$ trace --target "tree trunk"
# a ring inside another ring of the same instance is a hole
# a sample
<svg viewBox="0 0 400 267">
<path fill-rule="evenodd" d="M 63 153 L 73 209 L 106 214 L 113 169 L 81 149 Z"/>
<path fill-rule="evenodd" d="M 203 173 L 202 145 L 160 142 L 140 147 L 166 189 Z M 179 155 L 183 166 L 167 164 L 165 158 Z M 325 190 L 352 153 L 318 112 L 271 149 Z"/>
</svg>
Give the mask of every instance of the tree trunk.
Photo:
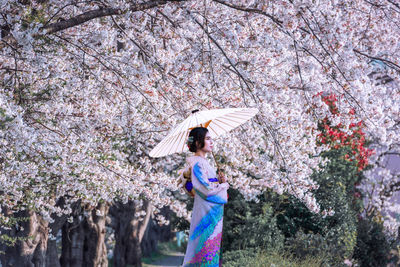
<svg viewBox="0 0 400 267">
<path fill-rule="evenodd" d="M 20 211 L 14 214 L 6 214 L 6 215 L 21 219 L 25 219 L 18 222 L 18 224 L 14 226 L 9 230 L 1 229 L 2 234 L 6 234 L 11 237 L 22 238 L 22 240 L 18 240 L 14 246 L 7 246 L 1 243 L 1 251 L 5 252 L 4 254 L 0 254 L 1 265 L 5 267 L 11 266 L 22 267 L 45 267 L 45 257 L 47 249 L 48 233 L 48 222 L 34 212 L 24 210 L 26 211 Z"/>
<path fill-rule="evenodd" d="M 49 267 L 61 267 L 60 260 L 58 256 L 57 244 L 57 240 L 48 239 L 46 257 L 46 266 Z M 53 236 L 56 237 L 58 233 L 62 228 L 65 223 L 66 223 L 68 215 L 63 215 L 60 217 L 54 214 L 53 213 L 52 218 L 55 221 L 49 225 L 49 227 Z M 58 200 L 56 205 L 59 207 L 64 208 L 65 206 L 65 200 L 63 197 Z M 80 205 L 80 201 L 76 202 L 71 205 L 71 207 L 73 211 L 75 206 L 76 207 Z"/>
<path fill-rule="evenodd" d="M 88 216 L 84 222 L 85 241 L 84 250 L 84 266 L 106 267 L 108 266 L 107 251 L 105 243 L 106 225 L 106 217 L 109 209 L 108 205 L 104 203 L 100 203 L 97 207 L 97 209 L 91 211 L 91 216 Z M 100 211 L 100 215 L 96 215 L 96 210 Z"/>
<path fill-rule="evenodd" d="M 166 225 L 160 226 L 152 217 L 149 222 L 143 238 L 141 243 L 141 247 L 143 256 L 149 256 L 152 252 L 157 250 L 157 245 L 159 241 L 166 242 L 172 239 L 174 235 L 171 230 L 171 225 Z M 164 216 L 169 221 L 171 211 L 167 206 L 160 210 L 160 214 Z"/>
<path fill-rule="evenodd" d="M 135 215 L 139 210 L 133 201 L 130 201 L 126 204 L 116 203 L 111 207 L 110 214 L 112 217 L 112 226 L 115 231 L 115 242 L 116 242 L 114 250 L 114 267 L 124 267 L 128 264 L 138 267 L 142 267 L 141 258 L 142 258 L 141 243 L 150 219 L 152 207 L 149 201 L 145 201 L 142 208 L 146 213 L 145 218 L 140 222 Z"/>
<path fill-rule="evenodd" d="M 66 267 L 84 267 L 88 266 L 99 267 L 107 267 L 108 265 L 107 253 L 105 243 L 105 235 L 106 231 L 105 228 L 106 216 L 108 212 L 108 205 L 104 203 L 101 203 L 94 209 L 89 212 L 86 217 L 83 216 L 83 212 L 81 208 L 77 208 L 75 213 L 73 222 L 64 224 L 62 231 L 62 255 L 60 259 L 61 266 Z M 99 215 L 96 214 L 96 210 L 100 211 Z"/>
<path fill-rule="evenodd" d="M 83 258 L 84 230 L 82 225 L 83 223 L 83 219 L 81 215 L 75 216 L 74 215 L 74 219 L 72 223 L 67 223 L 63 225 L 62 230 L 62 251 L 60 259 L 60 264 L 64 267 L 79 267 L 83 266 Z"/>
<path fill-rule="evenodd" d="M 60 262 L 58 256 L 57 248 L 56 244 L 56 240 L 54 240 L 48 239 L 46 257 L 45 261 L 47 267 L 61 267 Z"/>
</svg>

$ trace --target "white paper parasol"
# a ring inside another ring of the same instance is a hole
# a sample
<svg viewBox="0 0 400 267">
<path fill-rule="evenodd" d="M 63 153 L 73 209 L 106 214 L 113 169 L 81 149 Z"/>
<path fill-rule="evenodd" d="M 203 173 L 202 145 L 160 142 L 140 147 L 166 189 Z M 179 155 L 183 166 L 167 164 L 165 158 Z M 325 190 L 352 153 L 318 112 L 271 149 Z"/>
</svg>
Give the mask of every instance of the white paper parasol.
<svg viewBox="0 0 400 267">
<path fill-rule="evenodd" d="M 190 130 L 196 127 L 207 127 L 212 138 L 215 138 L 226 133 L 244 123 L 250 119 L 258 113 L 257 108 L 228 108 L 226 109 L 218 109 L 198 111 L 199 110 L 192 111 L 191 115 L 181 123 L 174 128 L 156 147 L 154 147 L 150 153 L 150 157 L 161 157 L 175 153 L 183 152 L 188 150 L 186 143 Z"/>
</svg>

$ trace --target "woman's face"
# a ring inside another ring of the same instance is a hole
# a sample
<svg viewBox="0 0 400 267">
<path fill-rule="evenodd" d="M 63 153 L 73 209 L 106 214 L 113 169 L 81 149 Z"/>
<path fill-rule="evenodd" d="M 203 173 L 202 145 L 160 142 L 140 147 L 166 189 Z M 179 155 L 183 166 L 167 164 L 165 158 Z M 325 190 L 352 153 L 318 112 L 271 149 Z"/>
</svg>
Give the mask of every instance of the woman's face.
<svg viewBox="0 0 400 267">
<path fill-rule="evenodd" d="M 211 152 L 213 148 L 213 141 L 208 131 L 205 136 L 204 143 L 204 147 L 199 150 L 202 150 L 204 152 Z"/>
</svg>

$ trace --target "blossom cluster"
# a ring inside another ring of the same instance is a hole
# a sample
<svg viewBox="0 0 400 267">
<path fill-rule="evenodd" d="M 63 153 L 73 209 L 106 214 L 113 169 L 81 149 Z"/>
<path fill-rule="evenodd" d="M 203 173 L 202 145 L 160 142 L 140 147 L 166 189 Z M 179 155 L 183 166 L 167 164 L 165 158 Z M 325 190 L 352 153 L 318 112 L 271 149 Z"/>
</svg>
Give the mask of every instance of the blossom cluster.
<svg viewBox="0 0 400 267">
<path fill-rule="evenodd" d="M 0 1 L 2 36 L 0 47 L 0 187 L 4 193 L 0 195 L 1 206 L 15 211 L 26 208 L 33 208 L 50 221 L 52 213 L 69 214 L 71 209 L 55 207 L 56 200 L 63 196 L 70 202 L 81 200 L 84 205 L 95 207 L 100 200 L 151 199 L 157 210 L 167 204 L 181 216 L 189 217 L 185 204 L 177 195 L 176 172 L 184 163 L 184 155 L 173 155 L 159 160 L 148 157 L 149 151 L 194 109 L 233 107 L 254 107 L 260 110 L 256 118 L 217 140 L 216 153 L 225 159 L 224 167 L 230 183 L 249 199 L 254 199 L 263 191 L 271 188 L 279 193 L 287 192 L 303 200 L 312 211 L 319 212 L 319 206 L 311 192 L 319 186 L 309 178 L 322 160 L 319 156 L 325 145 L 318 146 L 316 129 L 319 121 L 327 116 L 333 125 L 343 124 L 342 132 L 358 119 L 365 122 L 346 133 L 361 130 L 373 143 L 376 154 L 370 157 L 371 163 L 380 163 L 381 155 L 389 151 L 400 151 L 399 111 L 400 103 L 398 67 L 400 55 L 398 44 L 400 14 L 389 1 L 378 5 L 361 0 L 349 1 L 225 1 L 160 1 L 158 6 L 147 5 L 147 9 L 137 10 L 131 1 L 82 2 L 54 0 L 50 1 L 11 1 Z M 322 99 L 311 97 L 327 88 L 343 98 L 337 104 L 342 116 L 334 116 Z M 102 14 L 108 6 L 116 14 L 92 18 L 96 14 Z M 384 70 L 378 73 L 371 60 L 383 66 Z M 357 133 L 355 147 L 361 142 L 361 133 Z"/>
</svg>

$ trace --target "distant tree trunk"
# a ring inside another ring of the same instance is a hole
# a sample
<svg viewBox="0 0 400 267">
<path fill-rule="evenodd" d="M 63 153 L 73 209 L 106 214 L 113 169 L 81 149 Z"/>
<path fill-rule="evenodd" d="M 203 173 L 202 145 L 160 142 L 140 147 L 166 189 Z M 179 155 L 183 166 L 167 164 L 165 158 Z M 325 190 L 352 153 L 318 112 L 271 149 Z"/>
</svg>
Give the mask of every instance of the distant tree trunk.
<svg viewBox="0 0 400 267">
<path fill-rule="evenodd" d="M 60 261 L 62 267 L 84 267 L 88 266 L 99 267 L 107 267 L 108 265 L 107 253 L 105 243 L 105 235 L 106 231 L 105 227 L 106 221 L 106 216 L 108 212 L 108 205 L 104 203 L 100 203 L 97 208 L 90 211 L 87 217 L 82 216 L 82 210 L 80 207 L 75 214 L 73 222 L 64 224 L 62 231 L 62 255 Z M 100 215 L 96 215 L 96 210 L 100 211 Z"/>
<path fill-rule="evenodd" d="M 13 226 L 11 230 L 7 230 L 1 229 L 1 233 L 17 238 L 23 238 L 23 240 L 19 240 L 15 245 L 11 247 L 1 244 L 1 250 L 5 253 L 0 255 L 1 265 L 5 267 L 11 266 L 20 267 L 45 267 L 45 257 L 47 249 L 48 233 L 48 222 L 44 220 L 41 216 L 32 211 L 23 210 L 25 211 L 20 211 L 14 214 L 6 213 L 6 215 L 21 219 L 25 217 L 26 221 L 20 221 L 17 226 Z"/>
<path fill-rule="evenodd" d="M 60 263 L 58 256 L 57 248 L 56 244 L 56 240 L 54 240 L 48 239 L 47 245 L 47 249 L 45 262 L 46 262 L 45 266 L 48 267 L 59 267 L 61 266 Z"/>
<path fill-rule="evenodd" d="M 48 239 L 47 247 L 46 260 L 46 267 L 61 267 L 60 260 L 58 256 L 58 252 L 57 247 L 56 240 Z M 63 215 L 60 217 L 54 214 L 51 218 L 55 221 L 48 226 L 51 230 L 52 235 L 57 236 L 58 232 L 62 229 L 63 225 L 66 224 L 67 219 L 69 215 Z M 57 202 L 56 206 L 63 208 L 65 207 L 65 200 L 62 196 Z M 71 204 L 71 207 L 74 211 L 75 207 L 76 207 L 80 205 L 80 201 Z"/>
<path fill-rule="evenodd" d="M 83 256 L 84 234 L 84 230 L 82 225 L 84 220 L 83 215 L 83 211 L 81 206 L 76 206 L 72 214 L 73 218 L 73 222 L 66 222 L 62 227 L 62 248 L 60 260 L 61 266 L 66 267 L 81 267 L 83 263 Z"/>
<path fill-rule="evenodd" d="M 112 218 L 112 226 L 115 231 L 115 240 L 116 242 L 114 250 L 114 267 L 124 267 L 128 264 L 138 267 L 142 266 L 141 260 L 142 254 L 141 247 L 141 243 L 151 216 L 152 207 L 149 201 L 145 201 L 142 208 L 146 213 L 146 214 L 143 220 L 139 221 L 135 214 L 140 211 L 133 201 L 129 201 L 127 204 L 115 203 L 110 209 L 110 214 Z"/>
<path fill-rule="evenodd" d="M 158 242 L 166 242 L 172 239 L 174 235 L 171 230 L 171 225 L 166 225 L 160 226 L 152 217 L 149 222 L 143 238 L 141 243 L 141 247 L 143 256 L 150 256 L 151 252 L 156 251 Z M 160 214 L 164 216 L 169 221 L 171 211 L 167 206 L 160 210 Z"/>
</svg>

